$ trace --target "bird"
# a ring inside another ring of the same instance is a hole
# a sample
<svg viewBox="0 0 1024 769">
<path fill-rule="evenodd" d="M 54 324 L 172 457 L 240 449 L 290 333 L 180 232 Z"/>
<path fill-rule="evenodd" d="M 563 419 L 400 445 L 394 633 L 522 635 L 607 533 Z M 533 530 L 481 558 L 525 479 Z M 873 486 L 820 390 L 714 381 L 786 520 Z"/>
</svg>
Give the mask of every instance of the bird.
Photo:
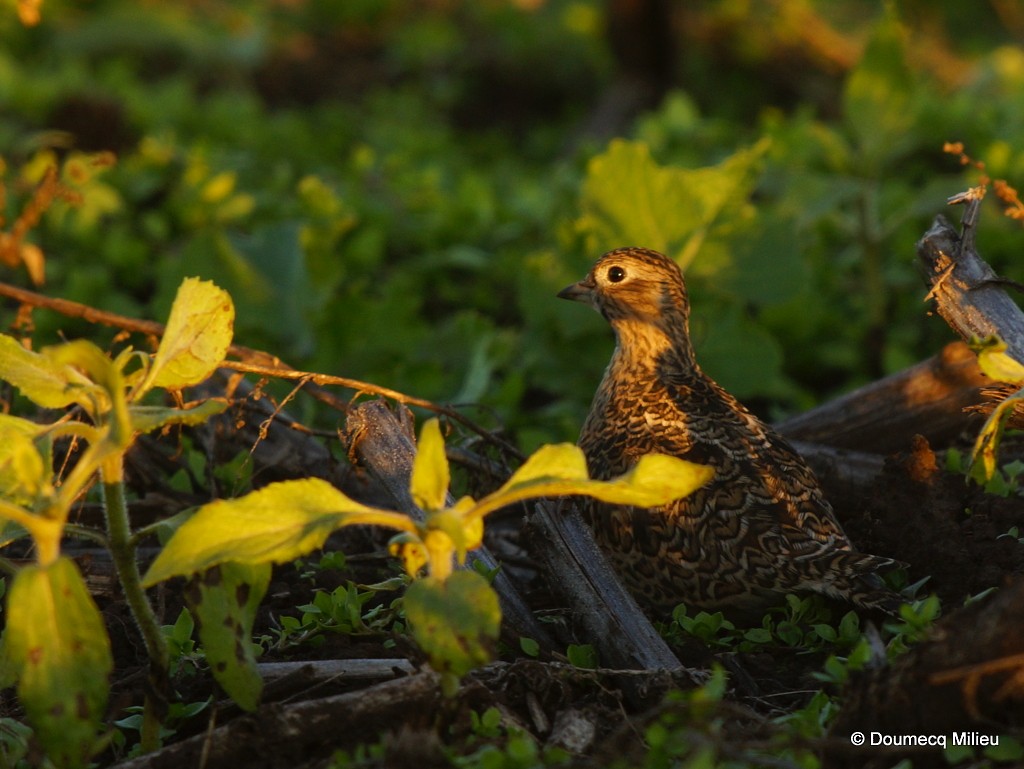
<svg viewBox="0 0 1024 769">
<path fill-rule="evenodd" d="M 631 593 L 650 614 L 664 619 L 682 602 L 689 609 L 760 619 L 766 609 L 783 603 L 787 594 L 819 593 L 866 610 L 896 614 L 901 596 L 884 585 L 880 573 L 904 565 L 893 559 L 855 551 L 811 469 L 790 444 L 708 376 L 698 365 L 689 333 L 689 297 L 681 268 L 662 252 L 630 246 L 603 254 L 584 279 L 558 292 L 558 297 L 591 305 L 609 322 L 615 334 L 616 346 L 577 440 L 592 478 L 607 480 L 629 471 L 644 454 L 663 453 L 714 468 L 713 478 L 691 495 L 664 506 L 646 509 L 581 500 L 581 511 L 596 540 Z"/>
</svg>

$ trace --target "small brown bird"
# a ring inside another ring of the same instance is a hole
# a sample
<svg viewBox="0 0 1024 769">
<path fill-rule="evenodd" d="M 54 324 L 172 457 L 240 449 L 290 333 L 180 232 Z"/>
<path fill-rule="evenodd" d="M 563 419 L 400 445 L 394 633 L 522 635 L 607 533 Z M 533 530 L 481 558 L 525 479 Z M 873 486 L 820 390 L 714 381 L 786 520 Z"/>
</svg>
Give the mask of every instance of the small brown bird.
<svg viewBox="0 0 1024 769">
<path fill-rule="evenodd" d="M 723 610 L 750 615 L 781 602 L 787 593 L 821 593 L 866 608 L 894 612 L 901 597 L 884 587 L 877 571 L 897 564 L 891 559 L 855 552 L 811 470 L 789 444 L 706 375 L 696 363 L 688 329 L 689 303 L 682 272 L 672 260 L 656 251 L 624 247 L 601 256 L 585 279 L 562 290 L 557 296 L 590 304 L 612 324 L 617 343 L 578 440 L 593 477 L 605 480 L 627 471 L 645 454 L 658 452 L 713 466 L 716 476 L 694 494 L 664 507 L 644 509 L 584 501 L 583 510 L 597 540 L 637 599 L 656 615 L 667 615 L 679 602 L 696 609 Z"/>
</svg>

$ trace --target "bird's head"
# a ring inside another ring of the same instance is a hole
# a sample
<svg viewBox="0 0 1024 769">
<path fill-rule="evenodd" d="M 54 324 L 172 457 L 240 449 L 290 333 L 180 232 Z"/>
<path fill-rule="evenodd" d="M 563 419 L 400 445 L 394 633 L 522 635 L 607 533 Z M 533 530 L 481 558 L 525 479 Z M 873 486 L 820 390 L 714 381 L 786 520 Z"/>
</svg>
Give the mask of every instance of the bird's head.
<svg viewBox="0 0 1024 769">
<path fill-rule="evenodd" d="M 676 263 L 661 253 L 643 248 L 629 247 L 610 251 L 601 257 L 583 280 L 567 287 L 558 293 L 558 297 L 588 303 L 599 312 L 616 328 L 623 324 L 641 323 L 654 325 L 669 334 L 685 332 L 689 313 L 689 303 L 682 273 Z"/>
</svg>

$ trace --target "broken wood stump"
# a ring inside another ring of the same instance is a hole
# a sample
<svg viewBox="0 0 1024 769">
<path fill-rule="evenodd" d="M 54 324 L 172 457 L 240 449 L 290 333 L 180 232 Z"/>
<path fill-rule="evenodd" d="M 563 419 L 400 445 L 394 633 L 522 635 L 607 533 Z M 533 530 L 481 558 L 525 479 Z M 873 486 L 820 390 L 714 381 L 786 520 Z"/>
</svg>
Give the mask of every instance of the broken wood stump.
<svg viewBox="0 0 1024 769">
<path fill-rule="evenodd" d="M 970 199 L 965 202 L 961 233 L 957 231 L 943 215 L 936 216 L 932 226 L 917 244 L 919 262 L 931 287 L 927 297 L 935 300 L 937 310 L 950 327 L 965 340 L 998 335 L 1007 345 L 1007 354 L 1024 363 L 1024 313 L 1004 289 L 1009 285 L 1019 286 L 998 276 L 979 254 L 975 240 L 981 200 Z"/>
</svg>

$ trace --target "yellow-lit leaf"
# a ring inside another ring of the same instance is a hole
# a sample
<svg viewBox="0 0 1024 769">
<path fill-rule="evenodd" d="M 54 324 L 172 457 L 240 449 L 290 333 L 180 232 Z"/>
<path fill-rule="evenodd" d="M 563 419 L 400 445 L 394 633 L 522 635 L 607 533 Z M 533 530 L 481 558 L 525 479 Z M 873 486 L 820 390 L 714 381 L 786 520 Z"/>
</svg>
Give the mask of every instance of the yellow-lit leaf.
<svg viewBox="0 0 1024 769">
<path fill-rule="evenodd" d="M 204 202 L 209 203 L 216 203 L 224 199 L 231 194 L 235 187 L 236 181 L 236 174 L 227 170 L 214 176 L 207 181 L 202 188 L 201 195 Z"/>
<path fill-rule="evenodd" d="M 414 461 L 411 482 L 411 492 L 414 502 L 425 511 L 443 510 L 450 479 L 450 473 L 439 421 L 433 418 L 424 423 L 420 433 L 417 451 Z"/>
<path fill-rule="evenodd" d="M 88 379 L 70 366 L 24 348 L 12 337 L 0 334 L 0 378 L 14 385 L 28 398 L 37 404 L 46 408 L 62 408 L 75 403 L 88 403 L 85 391 L 93 385 Z"/>
<path fill-rule="evenodd" d="M 415 534 L 408 532 L 401 532 L 390 539 L 388 545 L 389 554 L 402 560 L 406 573 L 411 577 L 416 577 L 428 561 L 427 551 L 421 539 Z"/>
<path fill-rule="evenodd" d="M 510 504 L 537 497 L 575 495 L 589 496 L 609 503 L 645 507 L 662 505 L 688 495 L 709 481 L 713 475 L 712 468 L 665 455 L 649 455 L 642 457 L 630 471 L 619 477 L 606 482 L 587 479 L 585 457 L 579 448 L 570 444 L 560 444 L 541 448 L 497 491 L 481 500 L 473 511 L 474 515 L 482 515 Z"/>
<path fill-rule="evenodd" d="M 321 546 L 331 532 L 346 524 L 376 524 L 404 530 L 415 528 L 407 516 L 366 506 L 352 500 L 329 483 L 317 477 L 271 484 L 260 490 L 236 499 L 218 500 L 203 506 L 178 529 L 150 567 L 143 581 L 146 587 L 174 576 L 193 574 L 230 561 L 251 564 L 280 563 L 292 560 Z"/>
<path fill-rule="evenodd" d="M 9 415 L 0 414 L 0 496 L 18 504 L 31 508 L 39 496 L 51 491 L 50 478 L 52 460 L 49 450 L 49 441 L 38 439 L 43 431 L 42 427 L 30 421 Z"/>
<path fill-rule="evenodd" d="M 982 484 L 992 478 L 996 470 L 996 453 L 1006 423 L 1017 407 L 1024 403 L 1024 388 L 1008 397 L 997 405 L 987 419 L 976 439 L 973 447 L 969 474 L 977 483 Z"/>
<path fill-rule="evenodd" d="M 1006 354 L 1007 345 L 1000 339 L 994 337 L 977 344 L 979 366 L 985 374 L 995 380 L 1015 384 L 1024 383 L 1024 365 Z"/>
<path fill-rule="evenodd" d="M 87 764 L 96 743 L 97 731 L 106 706 L 112 659 L 108 636 L 101 617 L 74 562 L 68 558 L 62 557 L 47 566 L 31 565 L 22 568 L 14 578 L 8 599 L 7 624 L 4 640 L 9 660 L 18 674 L 18 696 L 42 745 L 56 766 L 79 767 Z"/>
<path fill-rule="evenodd" d="M 520 486 L 538 480 L 556 479 L 585 481 L 589 478 L 585 456 L 580 448 L 572 444 L 563 443 L 542 446 L 533 454 L 522 465 L 499 490 L 499 492 Z"/>
<path fill-rule="evenodd" d="M 153 361 L 144 391 L 153 386 L 175 389 L 197 384 L 207 378 L 223 360 L 232 340 L 234 316 L 234 307 L 230 296 L 211 282 L 187 277 L 179 288 L 170 313 L 165 332 Z"/>
<path fill-rule="evenodd" d="M 665 455 L 652 454 L 642 457 L 631 470 L 618 478 L 603 483 L 583 493 L 609 503 L 647 507 L 662 505 L 688 495 L 710 481 L 714 474 L 713 468 Z"/>
</svg>

